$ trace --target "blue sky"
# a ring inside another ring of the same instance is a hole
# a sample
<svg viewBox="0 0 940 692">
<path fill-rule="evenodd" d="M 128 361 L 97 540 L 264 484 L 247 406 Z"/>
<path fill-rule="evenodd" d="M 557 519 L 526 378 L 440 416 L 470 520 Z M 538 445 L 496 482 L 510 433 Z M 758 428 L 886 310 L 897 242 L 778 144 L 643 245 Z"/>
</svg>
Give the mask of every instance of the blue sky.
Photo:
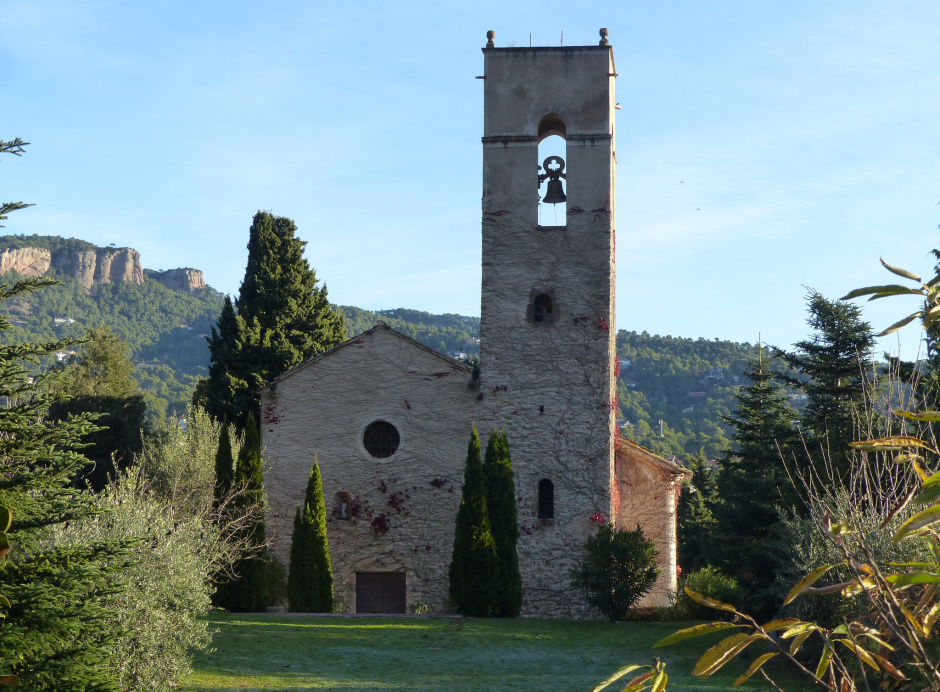
<svg viewBox="0 0 940 692">
<path fill-rule="evenodd" d="M 617 327 L 660 334 L 791 344 L 807 335 L 804 298 L 808 286 L 833 299 L 858 286 L 887 282 L 877 258 L 925 273 L 933 266 L 927 252 L 940 244 L 940 5 L 932 2 L 588 2 L 157 2 L 146 2 L 0 1 L 5 28 L 0 47 L 0 138 L 22 137 L 32 143 L 25 157 L 0 159 L 0 196 L 38 204 L 9 218 L 5 232 L 55 234 L 136 247 L 148 269 L 194 266 L 220 291 L 236 292 L 245 268 L 248 225 L 258 208 L 291 217 L 308 243 L 307 256 L 335 302 L 373 309 L 404 307 L 479 315 L 482 94 L 482 54 L 486 30 L 495 29 L 497 45 L 558 45 L 595 44 L 599 27 L 609 27 L 618 71 Z M 880 329 L 915 305 L 896 298 L 866 308 L 866 317 Z M 918 332 L 911 327 L 900 334 L 907 358 L 917 350 Z M 882 345 L 897 351 L 897 336 Z"/>
</svg>

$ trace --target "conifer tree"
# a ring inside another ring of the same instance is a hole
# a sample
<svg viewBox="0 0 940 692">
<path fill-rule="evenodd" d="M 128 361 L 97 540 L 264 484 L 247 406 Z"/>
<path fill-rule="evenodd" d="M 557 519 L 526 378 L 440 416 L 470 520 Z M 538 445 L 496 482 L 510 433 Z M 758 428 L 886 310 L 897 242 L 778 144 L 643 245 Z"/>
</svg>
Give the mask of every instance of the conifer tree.
<svg viewBox="0 0 940 692">
<path fill-rule="evenodd" d="M 307 612 L 328 613 L 333 611 L 333 582 L 327 535 L 326 514 L 320 471 L 315 457 L 307 485 L 304 505 L 296 513 L 291 544 L 288 580 L 288 598 L 290 612 Z"/>
<path fill-rule="evenodd" d="M 71 357 L 65 365 L 57 386 L 61 394 L 68 395 L 51 404 L 49 415 L 55 421 L 83 411 L 101 414 L 97 421 L 101 429 L 86 436 L 83 440 L 88 446 L 83 453 L 92 463 L 79 475 L 78 483 L 82 488 L 87 484 L 100 491 L 118 471 L 126 468 L 135 456 L 141 453 L 143 441 L 141 431 L 146 428 L 146 404 L 133 373 L 136 369 L 132 360 L 129 345 L 118 335 L 103 325 L 87 331 L 79 355 Z"/>
<path fill-rule="evenodd" d="M 259 211 L 255 216 L 249 233 L 247 269 L 236 304 L 227 298 L 218 322 L 209 339 L 211 365 L 208 379 L 197 388 L 193 401 L 205 407 L 216 420 L 229 420 L 239 431 L 244 427 L 248 412 L 255 407 L 251 392 L 285 371 L 341 342 L 347 336 L 343 314 L 330 307 L 325 286 L 318 287 L 316 275 L 303 256 L 305 242 L 296 237 L 296 226 L 290 219 Z"/>
<path fill-rule="evenodd" d="M 682 488 L 677 509 L 677 562 L 684 574 L 711 565 L 715 555 L 717 525 L 712 511 L 718 501 L 716 474 L 707 467 L 704 452 L 692 458 L 689 462 L 689 469 L 692 473 L 691 482 Z"/>
<path fill-rule="evenodd" d="M 750 600 L 749 608 L 769 613 L 774 604 L 765 601 L 764 590 L 772 583 L 779 568 L 779 552 L 769 547 L 774 537 L 773 528 L 779 520 L 778 509 L 781 505 L 790 507 L 795 500 L 784 463 L 801 444 L 795 425 L 795 415 L 785 403 L 783 392 L 775 383 L 776 376 L 769 366 L 769 362 L 761 349 L 757 361 L 751 362 L 745 374 L 752 384 L 740 388 L 735 396 L 736 408 L 727 421 L 732 426 L 735 451 L 726 455 L 721 461 L 717 484 L 718 502 L 713 506 L 721 545 L 716 547 L 726 573 L 735 577 Z"/>
<path fill-rule="evenodd" d="M 262 473 L 262 459 L 258 431 L 253 414 L 249 413 L 245 431 L 245 438 L 239 453 L 234 476 L 234 487 L 238 493 L 235 502 L 236 511 L 251 513 L 255 520 L 244 530 L 244 536 L 256 550 L 254 554 L 238 560 L 234 566 L 235 578 L 220 584 L 216 601 L 228 610 L 253 612 L 263 610 L 267 604 L 268 592 L 265 540 L 265 525 L 263 520 L 264 492 Z"/>
<path fill-rule="evenodd" d="M 808 297 L 808 324 L 815 330 L 812 338 L 795 343 L 795 352 L 775 351 L 777 355 L 800 374 L 800 378 L 784 375 L 777 376 L 789 385 L 799 388 L 807 395 L 807 402 L 799 417 L 799 422 L 810 438 L 814 459 L 822 477 L 826 476 L 822 456 L 827 456 L 835 473 L 844 475 L 850 466 L 849 443 L 854 440 L 855 416 L 864 404 L 866 375 L 870 368 L 874 339 L 870 325 L 861 319 L 861 308 L 843 301 L 830 301 L 814 290 Z"/>
<path fill-rule="evenodd" d="M 216 506 L 218 507 L 231 490 L 234 482 L 234 461 L 231 442 L 229 426 L 223 423 L 220 430 L 219 443 L 215 457 L 215 462 L 214 466 L 215 474 L 214 490 Z"/>
<path fill-rule="evenodd" d="M 518 530 L 514 477 L 506 432 L 493 430 L 489 439 L 483 466 L 486 488 L 487 508 L 499 564 L 497 591 L 497 608 L 494 614 L 503 617 L 517 617 L 521 611 L 522 591 L 517 551 Z"/>
<path fill-rule="evenodd" d="M 490 616 L 498 611 L 497 584 L 499 569 L 496 547 L 491 531 L 487 508 L 485 485 L 478 432 L 473 427 L 469 444 L 461 501 L 456 520 L 454 547 L 449 571 L 451 600 L 462 614 L 474 616 Z"/>
<path fill-rule="evenodd" d="M 111 690 L 117 687 L 107 651 L 120 633 L 101 626 L 112 604 L 109 589 L 117 573 L 125 567 L 129 546 L 126 541 L 109 541 L 66 547 L 51 547 L 46 533 L 55 526 L 93 516 L 92 495 L 73 486 L 74 477 L 89 461 L 80 453 L 82 437 L 98 429 L 91 414 L 84 413 L 53 423 L 47 416 L 49 407 L 61 396 L 54 386 L 56 372 L 35 373 L 40 357 L 50 355 L 74 343 L 68 339 L 49 343 L 24 343 L 0 347 L 0 418 L 0 505 L 11 510 L 13 520 L 9 528 L 10 554 L 0 564 L 0 592 L 12 603 L 0 623 L 0 648 L 5 673 L 17 674 L 24 689 L 85 690 Z M 41 279 L 29 279 L 10 285 L 0 285 L 0 302 L 56 282 Z M 24 143 L 18 139 L 0 143 L 0 153 L 22 154 Z M 0 204 L 0 221 L 10 212 L 30 205 L 18 202 Z M 0 331 L 12 328 L 10 321 L 0 316 Z"/>
</svg>

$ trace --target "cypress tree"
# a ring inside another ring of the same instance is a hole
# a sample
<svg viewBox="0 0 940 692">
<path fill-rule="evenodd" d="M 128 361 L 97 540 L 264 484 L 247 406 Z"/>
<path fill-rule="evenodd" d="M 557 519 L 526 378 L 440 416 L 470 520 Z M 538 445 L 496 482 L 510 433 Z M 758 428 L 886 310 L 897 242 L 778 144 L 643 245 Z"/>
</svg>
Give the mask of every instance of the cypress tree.
<svg viewBox="0 0 940 692">
<path fill-rule="evenodd" d="M 502 617 L 517 617 L 521 610 L 522 590 L 517 551 L 519 532 L 517 516 L 514 479 L 508 441 L 505 432 L 493 430 L 490 436 L 483 464 L 486 489 L 487 508 L 498 559 L 497 606 L 495 614 Z"/>
<path fill-rule="evenodd" d="M 461 501 L 456 520 L 454 547 L 449 571 L 451 599 L 461 613 L 473 616 L 489 616 L 498 612 L 497 586 L 499 566 L 495 543 L 491 531 L 487 508 L 485 484 L 478 433 L 473 426 L 469 445 Z"/>
<path fill-rule="evenodd" d="M 226 299 L 220 318 L 209 339 L 210 367 L 208 380 L 198 386 L 193 402 L 201 405 L 217 420 L 229 420 L 240 430 L 245 426 L 248 412 L 255 407 L 251 392 L 285 371 L 341 342 L 347 336 L 343 315 L 329 305 L 326 286 L 318 287 L 316 275 L 303 256 L 305 242 L 296 237 L 297 228 L 291 219 L 258 211 L 249 230 L 248 259 L 245 276 L 237 300 Z"/>
<path fill-rule="evenodd" d="M 230 436 L 229 425 L 223 424 L 220 430 L 219 443 L 215 457 L 215 483 L 214 488 L 216 507 L 220 505 L 223 499 L 231 490 L 234 480 L 234 461 Z"/>
<path fill-rule="evenodd" d="M 264 494 L 262 471 L 262 459 L 258 431 L 253 414 L 249 413 L 245 431 L 245 439 L 239 452 L 234 479 L 234 488 L 240 492 L 235 501 L 236 511 L 251 513 L 254 519 L 242 532 L 242 536 L 253 550 L 252 554 L 237 561 L 234 566 L 235 578 L 219 586 L 218 602 L 229 610 L 253 612 L 263 610 L 267 603 L 268 592 L 265 542 L 265 525 L 263 520 Z"/>
<path fill-rule="evenodd" d="M 309 612 L 328 613 L 333 611 L 333 583 L 326 526 L 326 510 L 319 467 L 315 456 L 307 486 L 304 506 L 297 509 L 291 543 L 288 588 L 289 607 L 291 612 Z"/>
</svg>

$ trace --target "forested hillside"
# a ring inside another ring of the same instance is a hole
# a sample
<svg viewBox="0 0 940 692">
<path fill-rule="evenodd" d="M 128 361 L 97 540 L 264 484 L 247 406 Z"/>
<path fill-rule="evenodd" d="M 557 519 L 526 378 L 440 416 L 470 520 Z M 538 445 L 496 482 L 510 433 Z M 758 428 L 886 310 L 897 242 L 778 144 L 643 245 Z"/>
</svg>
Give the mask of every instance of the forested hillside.
<svg viewBox="0 0 940 692">
<path fill-rule="evenodd" d="M 743 375 L 748 359 L 757 358 L 757 347 L 747 343 L 653 335 L 620 330 L 616 345 L 619 361 L 618 396 L 623 425 L 622 434 L 640 444 L 666 456 L 675 455 L 684 458 L 701 453 L 712 459 L 729 447 L 729 427 L 725 421 L 734 405 L 733 397 L 739 385 L 748 383 Z"/>
<path fill-rule="evenodd" d="M 449 314 L 437 315 L 425 312 L 401 308 L 374 312 L 351 306 L 336 306 L 345 315 L 348 335 L 353 336 L 372 328 L 379 320 L 384 321 L 388 326 L 405 334 L 434 349 L 453 356 L 460 353 L 479 354 L 480 318 Z"/>
<path fill-rule="evenodd" d="M 68 337 L 81 338 L 89 328 L 106 325 L 128 342 L 137 365 L 136 376 L 145 392 L 150 413 L 159 419 L 171 411 L 181 411 L 190 399 L 196 380 L 207 373 L 208 350 L 205 338 L 221 310 L 222 294 L 210 288 L 189 292 L 173 291 L 155 281 L 147 280 L 141 285 L 130 283 L 96 285 L 87 292 L 72 278 L 57 276 L 53 270 L 48 274 L 62 283 L 9 300 L 13 328 L 0 333 L 0 343 L 8 344 Z M 3 277 L 4 282 L 16 281 L 16 275 L 11 273 Z"/>
</svg>

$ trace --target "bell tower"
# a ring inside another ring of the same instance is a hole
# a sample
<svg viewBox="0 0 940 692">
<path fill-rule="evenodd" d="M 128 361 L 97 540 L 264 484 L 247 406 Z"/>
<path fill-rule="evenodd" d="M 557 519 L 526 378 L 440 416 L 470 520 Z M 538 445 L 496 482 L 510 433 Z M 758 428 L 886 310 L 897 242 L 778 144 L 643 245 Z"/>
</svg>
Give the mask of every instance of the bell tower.
<svg viewBox="0 0 940 692">
<path fill-rule="evenodd" d="M 506 428 L 516 480 L 520 536 L 518 548 L 523 585 L 523 614 L 576 617 L 587 608 L 570 588 L 570 571 L 580 557 L 586 538 L 613 514 L 616 397 L 614 304 L 615 188 L 614 59 L 604 28 L 598 46 L 496 48 L 492 30 L 485 48 L 482 225 L 481 392 L 488 425 Z M 564 154 L 540 157 L 539 144 L 551 135 L 563 138 Z M 488 429 L 480 424 L 484 445 Z"/>
</svg>

